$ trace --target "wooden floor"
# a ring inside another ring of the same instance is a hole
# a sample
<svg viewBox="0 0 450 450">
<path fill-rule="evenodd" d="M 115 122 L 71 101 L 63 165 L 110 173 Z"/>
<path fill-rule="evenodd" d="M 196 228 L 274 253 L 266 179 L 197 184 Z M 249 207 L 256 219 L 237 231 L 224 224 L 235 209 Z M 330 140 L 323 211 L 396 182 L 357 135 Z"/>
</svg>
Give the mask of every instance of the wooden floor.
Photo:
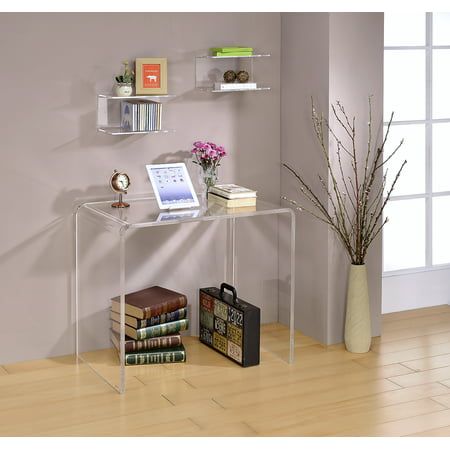
<svg viewBox="0 0 450 450">
<path fill-rule="evenodd" d="M 300 334 L 296 335 L 296 362 L 290 366 L 274 352 L 286 357 L 287 331 L 279 325 L 265 325 L 262 335 L 262 360 L 259 366 L 243 369 L 191 338 L 185 339 L 188 356 L 187 364 L 178 364 L 127 368 L 127 393 L 119 396 L 85 364 L 76 364 L 72 356 L 0 366 L 0 436 L 299 436 L 450 436 L 450 306 L 437 307 L 386 315 L 383 320 L 383 337 L 374 339 L 371 353 L 359 355 L 346 352 L 341 344 L 325 348 L 313 340 Z M 116 358 L 113 352 L 104 351 L 90 356 L 98 361 L 98 370 L 111 375 L 116 373 Z"/>
</svg>

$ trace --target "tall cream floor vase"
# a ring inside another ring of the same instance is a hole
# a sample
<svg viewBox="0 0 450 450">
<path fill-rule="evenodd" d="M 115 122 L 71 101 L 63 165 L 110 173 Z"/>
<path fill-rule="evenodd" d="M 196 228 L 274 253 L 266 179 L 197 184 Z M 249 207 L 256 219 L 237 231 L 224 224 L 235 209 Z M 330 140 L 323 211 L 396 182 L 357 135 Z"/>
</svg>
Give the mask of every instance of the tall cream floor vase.
<svg viewBox="0 0 450 450">
<path fill-rule="evenodd" d="M 346 348 L 349 352 L 358 353 L 365 353 L 369 351 L 371 343 L 371 324 L 369 298 L 366 267 L 365 265 L 354 265 L 352 264 L 350 268 L 348 283 L 347 300 L 345 322 L 345 328 L 344 339 Z"/>
</svg>

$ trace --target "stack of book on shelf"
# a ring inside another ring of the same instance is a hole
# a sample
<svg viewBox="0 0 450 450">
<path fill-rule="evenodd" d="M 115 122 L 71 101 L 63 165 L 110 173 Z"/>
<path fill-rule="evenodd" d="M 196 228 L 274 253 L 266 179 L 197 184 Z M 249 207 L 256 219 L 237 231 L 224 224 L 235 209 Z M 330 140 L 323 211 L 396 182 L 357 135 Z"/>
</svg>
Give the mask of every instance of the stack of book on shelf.
<svg viewBox="0 0 450 450">
<path fill-rule="evenodd" d="M 187 299 L 185 295 L 159 286 L 154 286 L 125 295 L 125 365 L 133 365 L 182 362 L 186 362 L 186 352 L 179 333 L 188 329 L 189 323 L 187 311 Z M 111 300 L 111 341 L 120 354 L 120 297 L 116 297 Z"/>
<path fill-rule="evenodd" d="M 208 193 L 208 201 L 228 208 L 240 208 L 245 207 L 256 208 L 256 202 L 257 192 L 248 188 L 232 184 L 223 184 L 210 187 Z"/>
<path fill-rule="evenodd" d="M 253 54 L 253 48 L 236 46 L 237 47 L 218 47 L 220 48 L 215 47 L 210 49 L 212 56 L 234 56 L 232 57 L 241 56 L 252 56 Z"/>
<path fill-rule="evenodd" d="M 121 102 L 121 128 L 128 131 L 161 131 L 162 104 L 160 103 L 151 101 L 131 100 L 125 100 Z"/>
</svg>

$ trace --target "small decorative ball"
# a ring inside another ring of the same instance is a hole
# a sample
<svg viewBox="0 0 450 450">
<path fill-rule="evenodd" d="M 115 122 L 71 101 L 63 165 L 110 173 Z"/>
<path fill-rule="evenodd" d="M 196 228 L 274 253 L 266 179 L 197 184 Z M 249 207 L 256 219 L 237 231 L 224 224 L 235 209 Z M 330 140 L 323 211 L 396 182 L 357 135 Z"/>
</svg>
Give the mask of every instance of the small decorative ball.
<svg viewBox="0 0 450 450">
<path fill-rule="evenodd" d="M 244 83 L 248 82 L 249 78 L 249 74 L 247 71 L 243 70 L 241 71 L 239 71 L 236 76 L 239 83 Z"/>
<path fill-rule="evenodd" d="M 223 78 L 226 83 L 233 83 L 236 79 L 236 73 L 232 70 L 228 70 L 224 73 Z"/>
</svg>

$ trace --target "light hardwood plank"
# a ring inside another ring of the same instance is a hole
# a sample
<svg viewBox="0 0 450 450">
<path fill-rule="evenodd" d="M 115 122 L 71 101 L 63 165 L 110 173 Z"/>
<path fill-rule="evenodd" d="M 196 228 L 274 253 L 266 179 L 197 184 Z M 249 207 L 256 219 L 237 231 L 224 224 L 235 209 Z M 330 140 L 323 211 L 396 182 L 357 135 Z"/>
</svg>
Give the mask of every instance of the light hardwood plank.
<svg viewBox="0 0 450 450">
<path fill-rule="evenodd" d="M 337 433 L 336 436 L 363 436 L 386 437 L 407 436 L 416 433 L 424 432 L 438 428 L 450 426 L 450 412 L 449 408 L 444 410 L 431 413 L 418 415 L 413 417 L 379 424 L 374 424 L 356 428 L 341 433 Z"/>
<path fill-rule="evenodd" d="M 341 414 L 322 415 L 304 420 L 299 423 L 289 423 L 282 427 L 277 428 L 269 424 L 264 424 L 264 428 L 259 433 L 265 435 L 286 436 L 334 436 L 342 433 L 349 429 L 353 429 L 359 427 L 373 426 L 374 424 L 390 422 L 409 417 L 432 412 L 444 410 L 444 406 L 438 404 L 430 399 L 424 399 L 416 401 L 398 404 L 375 409 L 362 413 L 361 412 L 345 415 Z M 250 423 L 254 428 L 256 424 Z"/>
<path fill-rule="evenodd" d="M 388 377 L 389 380 L 403 387 L 411 386 L 435 382 L 441 382 L 445 380 L 450 379 L 450 367 L 444 367 L 442 368 L 434 369 L 403 375 Z"/>
<path fill-rule="evenodd" d="M 414 327 L 397 330 L 386 332 L 383 331 L 379 342 L 383 343 L 412 338 L 417 337 L 426 336 L 434 334 L 449 332 L 450 330 L 450 321 L 442 321 L 444 322 L 435 323 L 421 327 Z"/>
<path fill-rule="evenodd" d="M 449 393 L 445 393 L 436 395 L 431 397 L 433 400 L 441 404 L 442 404 L 448 408 L 450 408 L 450 391 Z"/>
<path fill-rule="evenodd" d="M 214 398 L 218 403 L 226 408 L 239 408 L 249 405 L 255 405 L 269 402 L 273 405 L 276 401 L 301 403 L 304 407 L 308 406 L 338 402 L 381 392 L 399 389 L 399 387 L 385 379 L 381 379 L 357 384 L 350 387 L 343 385 L 334 385 L 333 388 L 325 388 L 326 384 L 322 384 L 322 389 L 309 393 L 306 384 L 298 388 L 294 385 L 279 387 L 270 388 L 253 392 L 234 394 L 227 396 L 219 396 Z"/>
<path fill-rule="evenodd" d="M 450 426 L 446 426 L 446 427 L 437 428 L 417 433 L 414 433 L 407 436 L 411 437 L 450 437 Z"/>
<path fill-rule="evenodd" d="M 165 405 L 161 407 L 151 405 L 152 396 L 147 394 L 149 401 L 147 407 L 141 411 L 124 414 L 117 410 L 112 410 L 109 416 L 95 420 L 86 419 L 85 421 L 78 424 L 70 424 L 57 428 L 51 429 L 51 435 L 64 436 L 106 436 L 163 435 L 178 436 L 180 431 L 177 427 L 177 422 L 189 420 L 189 425 L 187 430 L 183 424 L 183 431 L 187 431 L 198 430 L 199 426 L 189 419 L 193 410 L 200 410 L 207 414 L 213 413 L 218 410 L 222 410 L 222 408 L 214 402 L 210 400 L 198 401 L 188 405 Z M 45 436 L 49 433 L 41 433 Z M 172 428 L 168 429 L 171 423 Z"/>
<path fill-rule="evenodd" d="M 225 427 L 222 423 L 218 423 L 214 426 L 204 427 L 206 428 L 201 427 L 194 432 L 184 434 L 184 436 L 191 436 L 212 437 L 216 436 L 225 437 L 254 437 L 258 436 L 255 430 L 245 422 L 237 422 L 235 418 L 235 421 L 228 423 Z"/>
<path fill-rule="evenodd" d="M 200 387 L 196 390 L 179 394 L 168 393 L 167 396 L 173 404 L 178 404 L 191 401 L 193 399 L 214 397 L 219 403 L 227 407 L 231 399 L 235 399 L 242 404 L 250 404 L 251 400 L 259 396 L 263 397 L 268 393 L 273 391 L 285 396 L 294 395 L 316 391 L 323 391 L 325 386 L 328 389 L 347 386 L 350 383 L 362 383 L 376 379 L 387 378 L 387 376 L 392 376 L 411 372 L 410 370 L 400 365 L 393 365 L 375 369 L 372 371 L 365 370 L 361 371 L 355 370 L 341 374 L 336 374 L 310 379 L 302 380 L 302 372 L 297 372 L 292 369 L 288 372 L 275 377 L 254 377 L 231 382 L 219 382 L 217 385 L 209 387 Z M 247 399 L 250 403 L 241 403 Z M 220 400 L 224 398 L 225 404 Z"/>
<path fill-rule="evenodd" d="M 430 315 L 426 316 L 394 321 L 386 323 L 383 323 L 382 330 L 382 334 L 385 335 L 398 330 L 411 329 L 411 328 L 422 327 L 444 323 L 448 323 L 450 316 L 450 307 L 448 312 L 434 315 Z"/>
<path fill-rule="evenodd" d="M 396 312 L 384 314 L 382 316 L 383 325 L 389 323 L 393 321 L 403 320 L 407 320 L 412 318 L 421 317 L 432 316 L 437 315 L 441 313 L 450 313 L 450 305 L 443 304 L 443 305 L 421 308 L 405 311 Z"/>
<path fill-rule="evenodd" d="M 364 414 L 382 407 L 408 403 L 424 399 L 429 400 L 432 395 L 441 396 L 450 393 L 448 388 L 438 383 L 428 385 L 381 392 L 373 395 L 356 397 L 341 401 L 328 403 L 314 402 L 320 399 L 315 394 L 309 397 L 297 398 L 277 403 L 276 408 L 272 401 L 234 408 L 229 408 L 222 411 L 219 410 L 213 414 L 204 414 L 200 411 L 193 412 L 192 419 L 202 427 L 209 427 L 219 424 L 224 425 L 235 422 L 238 418 L 252 426 L 256 430 L 262 433 L 278 428 L 309 421 L 322 421 L 324 417 L 334 418 L 343 416 Z M 314 400 L 311 404 L 308 400 Z M 431 403 L 435 408 L 435 402 Z"/>
<path fill-rule="evenodd" d="M 423 358 L 416 360 L 401 363 L 405 366 L 417 371 L 421 371 L 450 366 L 450 353 L 445 354 Z"/>
<path fill-rule="evenodd" d="M 438 344 L 424 347 L 413 348 L 413 349 L 381 354 L 370 353 L 365 357 L 357 359 L 357 362 L 362 365 L 369 368 L 397 363 L 404 363 L 433 356 L 450 354 L 450 342 L 446 343 Z"/>
<path fill-rule="evenodd" d="M 407 339 L 402 339 L 397 341 L 372 343 L 371 350 L 372 352 L 381 354 L 407 350 L 419 347 L 424 347 L 432 345 L 446 343 L 450 342 L 450 332 L 443 332 L 424 336 L 420 336 Z"/>
<path fill-rule="evenodd" d="M 76 359 L 74 355 L 66 355 L 66 356 L 37 360 L 27 361 L 10 364 L 4 364 L 3 366 L 7 373 L 11 374 L 27 372 L 34 371 L 42 369 L 57 368 L 68 365 L 72 366 L 76 363 Z"/>
<path fill-rule="evenodd" d="M 88 436 L 92 437 L 111 436 L 162 436 L 160 437 L 170 436 L 174 437 L 187 435 L 188 433 L 199 432 L 199 427 L 188 419 L 172 420 L 165 423 L 159 423 L 155 426 L 146 426 L 136 429 L 131 427 L 129 422 L 125 420 L 121 422 L 114 421 L 108 426 L 86 426 L 82 432 L 74 431 L 70 428 L 52 431 L 52 436 L 68 437 L 71 436 Z"/>
</svg>

